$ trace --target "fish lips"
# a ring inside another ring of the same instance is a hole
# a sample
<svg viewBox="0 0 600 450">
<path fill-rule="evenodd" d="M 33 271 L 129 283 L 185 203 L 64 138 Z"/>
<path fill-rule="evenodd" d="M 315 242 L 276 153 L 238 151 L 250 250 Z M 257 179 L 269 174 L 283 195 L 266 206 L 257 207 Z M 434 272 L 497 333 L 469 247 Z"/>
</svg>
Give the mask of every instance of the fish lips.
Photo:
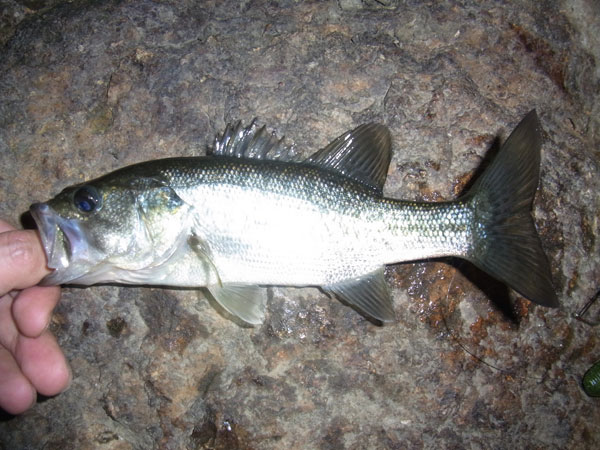
<svg viewBox="0 0 600 450">
<path fill-rule="evenodd" d="M 65 219 L 60 216 L 48 205 L 44 203 L 35 203 L 30 208 L 30 212 L 37 226 L 47 258 L 47 268 L 54 270 L 39 283 L 43 285 L 52 285 L 64 283 L 77 278 L 79 274 L 70 273 L 72 269 L 71 262 L 79 259 L 87 253 L 87 243 L 80 227 L 78 221 Z"/>
</svg>

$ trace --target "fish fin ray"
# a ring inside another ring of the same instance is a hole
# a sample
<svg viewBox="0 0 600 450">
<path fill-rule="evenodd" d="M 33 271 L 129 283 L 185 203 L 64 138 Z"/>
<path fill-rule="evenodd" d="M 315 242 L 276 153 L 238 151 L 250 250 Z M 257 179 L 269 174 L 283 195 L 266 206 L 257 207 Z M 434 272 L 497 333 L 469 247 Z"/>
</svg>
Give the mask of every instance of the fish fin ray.
<svg viewBox="0 0 600 450">
<path fill-rule="evenodd" d="M 222 282 L 219 273 L 215 264 L 214 263 L 210 250 L 205 242 L 196 234 L 192 233 L 187 240 L 187 244 L 192 250 L 198 259 L 203 265 L 206 273 L 212 273 L 215 277 L 217 286 L 222 286 Z"/>
<path fill-rule="evenodd" d="M 210 293 L 215 299 L 225 310 L 233 315 L 238 317 L 245 322 L 252 325 L 258 325 L 263 323 L 265 317 L 266 301 L 266 289 L 250 285 L 226 284 L 215 284 L 207 287 Z"/>
<path fill-rule="evenodd" d="M 299 162 L 300 158 L 295 153 L 294 147 L 284 146 L 284 138 L 278 138 L 275 133 L 268 132 L 265 126 L 259 127 L 254 119 L 246 128 L 239 120 L 235 125 L 228 124 L 223 134 L 216 137 L 211 154 L 215 156 L 223 156 L 239 158 L 275 160 L 291 162 Z"/>
<path fill-rule="evenodd" d="M 539 177 L 541 138 L 541 127 L 534 109 L 518 125 L 503 145 L 495 159 L 473 186 L 467 195 L 473 197 L 469 200 L 474 202 L 475 223 L 481 225 L 474 230 L 474 244 L 468 259 L 489 274 L 502 281 L 528 299 L 543 306 L 558 307 L 559 303 L 552 282 L 551 272 L 547 258 L 543 250 L 530 212 Z"/>
<path fill-rule="evenodd" d="M 384 269 L 383 267 L 373 272 L 362 276 L 324 287 L 326 291 L 331 292 L 349 304 L 358 308 L 372 318 L 385 322 L 390 322 L 395 321 L 395 313 L 392 304 L 390 292 L 384 277 Z"/>
<path fill-rule="evenodd" d="M 341 135 L 325 147 L 308 158 L 307 163 L 339 172 L 376 190 L 381 194 L 391 159 L 391 137 L 388 128 L 383 125 L 369 122 Z"/>
</svg>

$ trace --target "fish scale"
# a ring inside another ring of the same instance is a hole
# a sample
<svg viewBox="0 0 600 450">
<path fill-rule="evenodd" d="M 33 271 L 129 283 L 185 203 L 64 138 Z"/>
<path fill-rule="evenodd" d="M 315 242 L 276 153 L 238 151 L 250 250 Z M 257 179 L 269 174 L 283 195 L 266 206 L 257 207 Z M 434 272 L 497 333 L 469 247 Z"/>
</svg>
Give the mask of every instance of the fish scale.
<svg viewBox="0 0 600 450">
<path fill-rule="evenodd" d="M 335 174 L 307 167 L 291 172 L 285 164 L 269 161 L 243 162 L 216 159 L 202 162 L 201 168 L 192 168 L 193 161 L 172 161 L 170 171 L 163 173 L 173 188 L 186 203 L 194 204 L 198 215 L 205 218 L 202 222 L 203 232 L 223 281 L 263 284 L 304 285 L 326 285 L 363 274 L 366 268 L 374 270 L 382 264 L 446 255 L 463 256 L 467 254 L 472 213 L 466 202 L 430 204 L 381 198 L 374 190 Z"/>
</svg>

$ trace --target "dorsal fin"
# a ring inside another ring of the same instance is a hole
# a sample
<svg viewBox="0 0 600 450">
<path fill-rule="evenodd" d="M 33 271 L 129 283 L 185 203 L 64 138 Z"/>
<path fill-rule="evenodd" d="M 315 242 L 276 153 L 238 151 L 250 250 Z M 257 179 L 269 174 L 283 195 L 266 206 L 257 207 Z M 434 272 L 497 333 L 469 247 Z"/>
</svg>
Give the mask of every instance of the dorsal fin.
<svg viewBox="0 0 600 450">
<path fill-rule="evenodd" d="M 324 148 L 309 157 L 305 162 L 339 172 L 375 189 L 381 194 L 391 158 L 391 138 L 388 128 L 383 125 L 374 123 L 362 124 L 353 130 L 347 132 L 337 138 Z"/>
<path fill-rule="evenodd" d="M 288 147 L 283 144 L 284 138 L 279 139 L 275 134 L 267 131 L 265 126 L 259 127 L 255 119 L 245 128 L 240 120 L 234 125 L 228 124 L 225 130 L 221 136 L 217 136 L 211 153 L 216 156 L 226 156 L 240 158 L 263 159 L 286 161 L 300 161 L 296 155 L 292 147 Z"/>
</svg>

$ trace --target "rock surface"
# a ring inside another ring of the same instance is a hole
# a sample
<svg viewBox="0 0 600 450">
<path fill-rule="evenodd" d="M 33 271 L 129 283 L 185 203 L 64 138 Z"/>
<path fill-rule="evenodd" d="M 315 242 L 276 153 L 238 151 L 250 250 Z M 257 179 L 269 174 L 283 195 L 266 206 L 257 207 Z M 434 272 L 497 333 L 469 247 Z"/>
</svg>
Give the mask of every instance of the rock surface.
<svg viewBox="0 0 600 450">
<path fill-rule="evenodd" d="M 69 391 L 41 402 L 20 417 L 3 416 L 0 425 L 0 448 L 217 449 L 346 448 L 599 448 L 599 401 L 586 396 L 579 385 L 584 371 L 600 357 L 599 331 L 570 317 L 600 288 L 600 48 L 597 31 L 600 9 L 595 1 L 439 2 L 343 0 L 337 2 L 213 1 L 45 1 L 6 2 L 0 17 L 0 161 L 0 215 L 16 223 L 32 202 L 48 199 L 65 187 L 134 162 L 168 156 L 201 154 L 230 120 L 259 118 L 307 155 L 361 122 L 378 120 L 391 128 L 395 150 L 386 188 L 387 196 L 433 201 L 455 198 L 489 150 L 532 108 L 537 108 L 545 132 L 540 187 L 534 206 L 537 226 L 549 257 L 562 308 L 555 311 L 535 306 L 466 265 L 441 260 L 388 267 L 398 322 L 381 328 L 316 289 L 271 289 L 266 324 L 255 328 L 242 327 L 222 316 L 198 292 L 136 287 L 65 288 L 51 325 L 73 368 L 74 380 Z"/>
</svg>

